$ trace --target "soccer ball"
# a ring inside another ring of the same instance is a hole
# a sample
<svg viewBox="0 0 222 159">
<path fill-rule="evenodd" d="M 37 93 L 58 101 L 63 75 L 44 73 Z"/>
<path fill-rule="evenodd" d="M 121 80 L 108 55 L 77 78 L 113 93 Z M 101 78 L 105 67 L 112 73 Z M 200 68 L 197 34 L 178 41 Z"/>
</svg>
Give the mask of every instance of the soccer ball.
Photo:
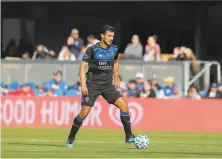
<svg viewBox="0 0 222 159">
<path fill-rule="evenodd" d="M 149 145 L 149 140 L 148 136 L 147 136 L 143 134 L 136 136 L 134 139 L 135 146 L 139 149 L 146 149 Z"/>
</svg>

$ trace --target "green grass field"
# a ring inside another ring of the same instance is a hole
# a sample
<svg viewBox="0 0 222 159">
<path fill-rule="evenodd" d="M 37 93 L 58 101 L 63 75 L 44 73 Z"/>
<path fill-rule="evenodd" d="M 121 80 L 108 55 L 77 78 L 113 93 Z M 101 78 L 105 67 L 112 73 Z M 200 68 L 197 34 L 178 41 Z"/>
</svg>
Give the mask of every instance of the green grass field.
<svg viewBox="0 0 222 159">
<path fill-rule="evenodd" d="M 69 129 L 50 129 L 18 128 L 2 128 L 1 133 L 2 136 L 1 141 L 1 151 L 2 158 L 76 158 L 74 157 L 83 158 L 97 158 L 101 157 L 106 158 L 150 158 L 154 157 L 163 158 L 174 158 L 172 157 L 183 158 L 189 157 L 196 158 L 204 158 L 206 157 L 211 158 L 213 157 L 222 158 L 222 134 L 210 133 L 195 133 L 161 132 L 135 132 L 135 134 L 147 134 L 150 139 L 150 145 L 148 149 L 144 150 L 137 150 L 133 144 L 124 144 L 124 135 L 122 131 L 108 130 L 101 130 L 81 129 L 76 139 L 75 148 L 71 149 L 66 148 L 65 144 Z"/>
</svg>

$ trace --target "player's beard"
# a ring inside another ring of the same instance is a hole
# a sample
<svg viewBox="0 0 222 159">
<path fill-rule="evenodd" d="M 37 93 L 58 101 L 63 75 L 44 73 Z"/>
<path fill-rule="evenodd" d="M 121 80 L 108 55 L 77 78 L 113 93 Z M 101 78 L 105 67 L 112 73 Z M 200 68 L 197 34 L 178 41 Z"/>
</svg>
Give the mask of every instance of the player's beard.
<svg viewBox="0 0 222 159">
<path fill-rule="evenodd" d="M 112 40 L 109 45 L 104 39 L 104 44 L 108 46 L 108 47 L 112 44 Z"/>
</svg>

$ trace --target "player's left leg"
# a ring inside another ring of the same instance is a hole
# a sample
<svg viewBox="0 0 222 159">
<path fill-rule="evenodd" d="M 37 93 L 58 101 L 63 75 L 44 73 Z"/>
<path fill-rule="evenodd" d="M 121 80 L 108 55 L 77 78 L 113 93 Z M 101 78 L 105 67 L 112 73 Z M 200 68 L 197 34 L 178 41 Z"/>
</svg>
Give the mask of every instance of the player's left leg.
<svg viewBox="0 0 222 159">
<path fill-rule="evenodd" d="M 132 134 L 130 118 L 128 106 L 122 97 L 122 96 L 119 91 L 117 91 L 115 87 L 112 85 L 101 94 L 109 103 L 114 105 L 120 109 L 120 115 L 121 121 L 123 125 L 125 133 L 126 138 L 125 141 L 126 143 L 130 143 L 134 142 L 134 137 L 136 137 Z"/>
<path fill-rule="evenodd" d="M 126 143 L 130 143 L 134 142 L 134 137 L 136 137 L 132 134 L 131 125 L 129 111 L 128 106 L 122 97 L 119 97 L 114 103 L 114 105 L 120 109 L 120 118 L 124 128 L 126 138 L 125 141 Z"/>
</svg>

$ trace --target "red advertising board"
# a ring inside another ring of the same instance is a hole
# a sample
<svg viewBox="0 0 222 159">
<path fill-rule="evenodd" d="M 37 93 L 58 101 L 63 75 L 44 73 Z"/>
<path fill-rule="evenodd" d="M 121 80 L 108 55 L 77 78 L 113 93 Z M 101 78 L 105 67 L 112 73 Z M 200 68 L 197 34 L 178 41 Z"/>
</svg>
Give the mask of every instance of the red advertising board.
<svg viewBox="0 0 222 159">
<path fill-rule="evenodd" d="M 129 106 L 129 110 L 131 117 L 132 126 L 134 130 L 166 131 L 179 131 L 202 132 L 222 132 L 222 100 L 200 100 L 176 99 L 166 100 L 148 99 L 128 98 L 126 100 Z M 52 127 L 70 128 L 74 117 L 78 114 L 81 107 L 81 102 L 79 97 L 1 97 L 1 123 L 3 127 L 43 127 L 54 128 Z M 108 104 L 103 98 L 99 98 L 96 102 L 88 117 L 84 120 L 83 127 L 88 128 L 117 129 L 123 128 L 119 117 L 119 110 L 114 106 Z"/>
</svg>

